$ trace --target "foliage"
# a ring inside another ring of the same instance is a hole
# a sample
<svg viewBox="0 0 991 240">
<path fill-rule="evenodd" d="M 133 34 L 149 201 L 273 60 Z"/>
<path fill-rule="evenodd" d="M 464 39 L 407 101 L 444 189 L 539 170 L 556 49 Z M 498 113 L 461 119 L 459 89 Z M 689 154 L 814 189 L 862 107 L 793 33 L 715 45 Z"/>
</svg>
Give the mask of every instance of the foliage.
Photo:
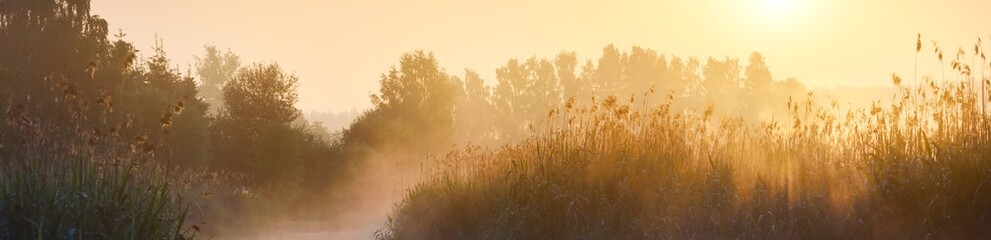
<svg viewBox="0 0 991 240">
<path fill-rule="evenodd" d="M 344 133 L 343 142 L 350 151 L 364 151 L 389 148 L 396 152 L 417 156 L 431 153 L 449 145 L 453 136 L 454 114 L 456 91 L 461 91 L 457 87 L 457 79 L 446 74 L 439 66 L 435 56 L 421 51 L 412 52 L 401 56 L 399 68 L 393 67 L 387 74 L 383 74 L 380 79 L 381 87 L 380 93 L 370 96 L 375 107 L 356 119 Z"/>
<path fill-rule="evenodd" d="M 153 129 L 162 124 L 161 120 L 168 112 L 173 107 L 181 109 L 184 114 L 173 116 L 170 123 L 171 127 L 169 132 L 149 132 L 149 138 L 165 138 L 170 148 L 165 150 L 161 154 L 169 154 L 171 159 L 176 160 L 168 164 L 176 164 L 193 168 L 207 164 L 212 160 L 211 143 L 208 127 L 211 120 L 207 114 L 207 104 L 200 98 L 192 76 L 181 74 L 178 69 L 172 67 L 160 40 L 154 48 L 154 55 L 142 64 L 127 71 L 124 80 L 128 84 L 120 89 L 124 93 L 116 98 L 108 92 L 107 100 L 119 104 L 123 114 L 118 112 L 117 116 L 131 116 L 137 129 Z M 179 106 L 173 104 L 180 100 Z M 134 135 L 140 132 L 129 132 Z"/>
<path fill-rule="evenodd" d="M 835 103 L 826 108 L 817 104 L 811 91 L 802 101 L 788 99 L 786 121 L 749 124 L 739 117 L 716 117 L 717 104 L 701 112 L 672 111 L 673 94 L 663 105 L 639 110 L 636 100 L 625 101 L 612 96 L 582 107 L 569 105 L 551 110 L 548 125 L 531 138 L 499 148 L 470 147 L 441 156 L 426 180 L 410 190 L 376 237 L 380 239 L 622 239 L 698 238 L 711 239 L 788 239 L 987 238 L 991 193 L 985 185 L 991 181 L 991 132 L 982 105 L 986 93 L 966 81 L 937 82 L 927 77 L 921 86 L 905 86 L 894 76 L 898 92 L 888 106 L 876 103 L 865 109 L 839 112 Z M 723 70 L 710 69 L 707 78 L 714 81 L 736 81 Z M 767 79 L 756 60 L 747 80 Z M 971 73 L 962 67 L 957 69 L 959 79 L 968 80 Z M 709 60 L 717 64 L 735 64 L 731 61 Z"/>
<path fill-rule="evenodd" d="M 186 225 L 187 209 L 175 186 L 163 161 L 168 158 L 157 153 L 167 145 L 161 140 L 149 139 L 147 135 L 129 135 L 132 119 L 112 117 L 113 107 L 106 101 L 98 101 L 95 111 L 89 111 L 86 104 L 90 100 L 65 92 L 63 87 L 55 89 L 63 95 L 52 110 L 62 112 L 60 121 L 54 121 L 34 116 L 31 107 L 24 104 L 11 102 L 7 104 L 0 134 L 11 138 L 0 137 L 0 231 L 1 239 L 186 239 L 191 237 L 199 227 Z M 91 125 L 89 118 L 101 119 L 102 124 Z M 154 129 L 169 130 L 171 126 L 162 125 Z M 181 111 L 170 110 L 173 115 L 181 115 Z"/>
<path fill-rule="evenodd" d="M 485 85 L 484 80 L 475 72 L 471 70 L 467 70 L 463 80 L 455 77 L 456 92 L 453 116 L 455 118 L 453 128 L 455 132 L 454 142 L 475 142 L 486 144 L 496 141 L 496 137 L 494 133 L 496 128 L 494 119 L 497 117 L 492 102 L 491 87 Z"/>
<path fill-rule="evenodd" d="M 196 56 L 196 72 L 200 79 L 200 84 L 199 89 L 204 101 L 210 105 L 211 112 L 216 113 L 223 103 L 222 98 L 222 88 L 234 75 L 240 66 L 240 57 L 229 50 L 221 52 L 215 45 L 204 45 L 204 54 L 202 57 Z"/>
<path fill-rule="evenodd" d="M 224 105 L 216 118 L 212 129 L 216 156 L 215 167 L 249 175 L 253 184 L 264 184 L 283 183 L 293 185 L 299 182 L 298 175 L 303 169 L 299 162 L 300 147 L 298 143 L 302 133 L 300 129 L 294 128 L 291 124 L 300 114 L 294 105 L 298 98 L 295 91 L 298 79 L 294 76 L 286 73 L 276 64 L 256 64 L 239 71 L 223 88 L 223 97 Z"/>
<path fill-rule="evenodd" d="M 50 104 L 53 97 L 47 89 L 50 84 L 43 81 L 53 74 L 70 76 L 77 79 L 95 79 L 93 72 L 104 65 L 109 43 L 107 39 L 108 31 L 107 22 L 96 16 L 89 15 L 90 0 L 64 0 L 17 1 L 12 0 L 0 3 L 3 7 L 0 11 L 0 62 L 7 67 L 20 73 L 21 78 L 9 85 L 12 89 L 19 89 L 14 97 L 19 103 L 31 99 L 31 105 Z M 99 93 L 93 90 L 100 86 L 112 86 L 112 78 L 98 83 L 81 87 L 84 92 L 94 96 Z M 59 113 L 46 111 L 36 113 L 42 116 L 51 116 Z"/>
<path fill-rule="evenodd" d="M 636 98 L 638 102 L 633 107 L 639 109 L 653 108 L 660 105 L 668 94 L 676 96 L 671 104 L 672 112 L 703 111 L 703 107 L 713 102 L 717 116 L 741 116 L 748 124 L 756 124 L 778 115 L 786 115 L 787 111 L 775 104 L 800 95 L 807 90 L 799 82 L 774 80 L 761 54 L 755 52 L 750 57 L 750 62 L 744 70 L 736 59 L 728 58 L 721 60 L 709 58 L 704 66 L 692 57 L 686 60 L 676 57 L 669 58 L 651 49 L 635 47 L 626 53 L 609 44 L 595 63 L 589 60 L 581 68 L 580 73 L 576 72 L 578 64 L 577 55 L 572 52 L 562 52 L 552 59 L 534 57 L 524 60 L 512 59 L 496 70 L 496 85 L 485 86 L 475 73 L 469 70 L 464 80 L 457 79 L 458 91 L 455 98 L 457 103 L 452 117 L 456 123 L 455 132 L 459 137 L 455 143 L 461 144 L 471 142 L 492 146 L 525 139 L 536 129 L 547 126 L 546 116 L 548 112 L 567 103 L 564 99 L 573 99 L 572 105 L 591 104 L 597 98 L 612 95 L 622 99 Z"/>
<path fill-rule="evenodd" d="M 138 64 L 137 50 L 123 39 L 126 35 L 122 33 L 115 34 L 117 41 L 108 40 L 107 22 L 97 16 L 90 15 L 90 1 L 45 0 L 41 1 L 3 1 L 0 18 L 5 20 L 0 26 L 0 63 L 14 76 L 4 80 L 5 89 L 17 89 L 8 93 L 9 100 L 27 105 L 34 110 L 33 115 L 48 121 L 59 121 L 60 112 L 56 111 L 62 92 L 51 92 L 52 86 L 65 87 L 65 92 L 75 95 L 82 99 L 97 99 L 119 106 L 107 116 L 118 118 L 131 115 L 138 129 L 156 128 L 164 110 L 179 99 L 185 99 L 184 104 L 187 113 L 175 119 L 173 136 L 169 140 L 176 156 L 183 164 L 200 164 L 210 161 L 209 143 L 205 128 L 209 123 L 204 111 L 205 106 L 197 97 L 195 85 L 190 77 L 181 75 L 177 69 L 172 68 L 160 42 L 156 42 L 153 57 Z M 99 124 L 99 119 L 87 119 L 89 124 Z M 152 132 L 152 138 L 158 138 L 160 133 Z"/>
<path fill-rule="evenodd" d="M 548 59 L 531 58 L 522 63 L 515 59 L 510 60 L 506 65 L 496 70 L 496 75 L 498 83 L 494 89 L 493 97 L 495 109 L 500 118 L 499 137 L 510 141 L 521 138 L 527 134 L 527 126 L 536 124 L 538 119 L 542 118 L 552 104 L 561 102 L 561 91 L 554 66 Z"/>
</svg>

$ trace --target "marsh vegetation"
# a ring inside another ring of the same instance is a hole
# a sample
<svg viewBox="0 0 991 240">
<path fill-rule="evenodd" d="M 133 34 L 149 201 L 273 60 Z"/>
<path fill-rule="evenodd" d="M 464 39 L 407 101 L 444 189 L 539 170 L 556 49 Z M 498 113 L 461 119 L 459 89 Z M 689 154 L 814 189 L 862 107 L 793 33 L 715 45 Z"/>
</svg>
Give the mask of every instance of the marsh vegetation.
<svg viewBox="0 0 991 240">
<path fill-rule="evenodd" d="M 206 44 L 188 69 L 179 69 L 168 55 L 160 38 L 144 56 L 122 30 L 111 34 L 106 20 L 90 13 L 90 1 L 0 1 L 0 239 L 219 239 L 286 238 L 284 231 L 322 232 L 317 237 L 369 237 L 377 239 L 788 239 L 991 238 L 991 138 L 987 110 L 991 88 L 982 38 L 951 56 L 938 44 L 923 44 L 922 34 L 915 40 L 916 61 L 937 63 L 941 72 L 895 73 L 884 87 L 812 89 L 797 79 L 776 77 L 764 56 L 756 51 L 741 59 L 680 57 L 647 48 L 604 46 L 600 55 L 586 59 L 569 50 L 547 57 L 511 58 L 494 70 L 494 80 L 472 69 L 449 71 L 432 52 L 417 49 L 400 55 L 395 66 L 382 66 L 378 90 L 370 94 L 371 109 L 339 113 L 309 112 L 298 109 L 300 77 L 275 62 L 246 63 L 232 50 Z"/>
</svg>

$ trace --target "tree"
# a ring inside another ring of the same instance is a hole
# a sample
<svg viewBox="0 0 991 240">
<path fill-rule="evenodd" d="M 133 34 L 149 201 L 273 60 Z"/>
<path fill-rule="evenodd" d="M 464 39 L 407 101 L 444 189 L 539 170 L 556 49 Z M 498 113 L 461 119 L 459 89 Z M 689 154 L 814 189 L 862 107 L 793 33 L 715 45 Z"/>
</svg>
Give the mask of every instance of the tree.
<svg viewBox="0 0 991 240">
<path fill-rule="evenodd" d="M 389 148 L 391 152 L 402 155 L 408 161 L 413 161 L 450 146 L 454 132 L 454 103 L 457 92 L 456 78 L 448 75 L 439 67 L 438 62 L 432 53 L 426 53 L 421 50 L 401 55 L 399 67 L 393 66 L 388 72 L 380 77 L 380 91 L 370 97 L 374 107 L 354 121 L 349 129 L 344 132 L 343 142 L 349 151 L 359 151 L 355 154 L 364 154 L 368 150 Z"/>
<path fill-rule="evenodd" d="M 171 154 L 160 154 L 160 156 L 188 163 L 201 163 L 209 160 L 210 145 L 205 130 L 209 120 L 200 110 L 206 107 L 196 98 L 198 93 L 192 80 L 188 75 L 184 76 L 172 66 L 165 54 L 160 40 L 156 41 L 151 58 L 139 63 L 135 47 L 124 39 L 124 32 L 115 33 L 116 41 L 108 40 L 108 22 L 90 13 L 90 0 L 11 0 L 0 2 L 0 64 L 10 78 L 0 80 L 12 103 L 23 106 L 42 120 L 62 124 L 69 120 L 59 117 L 69 108 L 77 107 L 86 116 L 72 121 L 86 121 L 86 125 L 105 126 L 125 118 L 133 120 L 135 127 L 126 129 L 112 129 L 122 134 L 134 134 L 149 133 L 149 140 L 168 141 Z M 170 135 L 161 131 L 164 112 L 175 112 L 176 108 L 182 109 L 181 114 L 168 117 Z M 83 100 L 82 107 L 69 106 L 67 99 Z M 86 101 L 116 108 L 89 108 Z M 98 109 L 116 109 L 121 111 L 102 112 Z"/>
<path fill-rule="evenodd" d="M 432 53 L 426 53 L 422 51 L 405 54 L 401 57 L 399 69 L 392 68 L 387 75 L 383 75 L 380 80 L 381 88 L 380 93 L 371 96 L 373 105 L 379 109 L 397 110 L 423 112 L 422 110 L 441 110 L 439 111 L 425 111 L 431 115 L 450 116 L 449 111 L 451 104 L 453 93 L 452 79 L 439 67 L 436 59 Z"/>
<path fill-rule="evenodd" d="M 670 82 L 669 90 L 673 92 L 675 96 L 682 97 L 685 95 L 688 90 L 688 88 L 685 77 L 683 73 L 685 70 L 685 64 L 680 57 L 673 57 L 670 63 L 670 69 L 663 77 L 666 81 Z"/>
<path fill-rule="evenodd" d="M 768 87 L 772 81 L 772 76 L 763 56 L 757 52 L 753 52 L 750 57 L 748 66 L 746 67 L 745 76 L 744 89 L 748 91 L 755 91 L 758 89 L 763 89 Z"/>
<path fill-rule="evenodd" d="M 154 54 L 141 64 L 128 70 L 121 81 L 119 89 L 121 93 L 120 97 L 115 101 L 111 98 L 107 101 L 117 102 L 121 109 L 132 116 L 135 127 L 130 134 L 140 134 L 145 131 L 148 135 L 149 139 L 167 141 L 170 148 L 166 156 L 176 163 L 192 167 L 204 165 L 212 159 L 210 137 L 208 129 L 210 120 L 206 113 L 207 105 L 196 97 L 198 93 L 193 78 L 187 74 L 183 75 L 177 68 L 173 67 L 164 50 L 163 42 L 158 40 L 153 49 Z M 174 112 L 176 107 L 182 110 L 170 117 L 170 132 L 154 131 L 161 128 L 163 115 L 170 111 Z M 116 46 L 124 51 L 131 45 L 120 42 Z"/>
<path fill-rule="evenodd" d="M 594 82 L 598 80 L 596 80 L 597 75 L 596 71 L 596 67 L 591 60 L 587 60 L 583 66 L 581 72 L 580 76 L 577 81 L 577 86 L 575 91 L 579 92 L 578 93 L 577 98 L 579 103 L 584 104 L 589 102 L 595 93 L 595 86 Z"/>
<path fill-rule="evenodd" d="M 628 90 L 627 83 L 624 78 L 624 63 L 627 57 L 625 53 L 620 52 L 614 45 L 610 44 L 603 49 L 603 54 L 598 62 L 598 67 L 596 70 L 596 79 L 594 87 L 595 92 L 599 95 L 626 95 L 626 90 Z"/>
<path fill-rule="evenodd" d="M 532 58 L 527 61 L 527 70 L 533 81 L 533 86 L 532 91 L 534 106 L 533 112 L 543 117 L 551 107 L 562 104 L 562 96 L 560 82 L 553 63 L 546 59 L 540 59 Z"/>
<path fill-rule="evenodd" d="M 459 143 L 471 141 L 477 143 L 491 143 L 494 139 L 494 119 L 496 114 L 491 103 L 491 88 L 485 85 L 484 82 L 478 74 L 471 70 L 466 70 L 464 80 L 454 78 L 458 87 L 458 95 L 455 102 L 455 124 L 454 128 L 458 131 L 455 141 Z"/>
<path fill-rule="evenodd" d="M 423 138 L 443 142 L 449 141 L 452 133 L 455 87 L 453 77 L 448 75 L 440 68 L 436 59 L 432 53 L 426 53 L 422 51 L 402 55 L 399 69 L 393 68 L 388 75 L 383 75 L 380 81 L 381 87 L 380 93 L 372 96 L 372 101 L 376 108 L 386 112 L 391 112 L 408 127 L 412 130 L 408 140 L 415 138 Z"/>
<path fill-rule="evenodd" d="M 298 96 L 295 90 L 298 83 L 298 77 L 286 73 L 276 64 L 257 64 L 242 70 L 223 87 L 223 97 L 224 107 L 220 113 L 224 116 L 245 124 L 245 127 L 259 126 L 269 124 L 283 125 L 290 123 L 299 117 L 301 113 L 294 106 L 298 100 Z"/>
<path fill-rule="evenodd" d="M 210 112 L 215 114 L 223 103 L 221 94 L 221 90 L 225 83 L 228 82 L 240 66 L 240 57 L 229 50 L 222 52 L 215 45 L 204 45 L 204 52 L 202 57 L 196 55 L 196 72 L 200 78 L 200 84 L 199 89 L 202 97 L 210 106 Z"/>
<path fill-rule="evenodd" d="M 581 85 L 578 78 L 575 73 L 577 64 L 577 56 L 575 52 L 563 52 L 558 54 L 554 62 L 562 93 L 562 98 L 567 99 L 573 97 L 578 97 L 581 91 Z"/>
<path fill-rule="evenodd" d="M 771 72 L 766 64 L 763 56 L 759 52 L 755 52 L 750 55 L 749 63 L 745 70 L 745 77 L 742 95 L 747 105 L 743 107 L 750 110 L 744 117 L 752 121 L 757 121 L 757 114 L 767 108 L 772 108 L 769 105 L 782 100 L 784 98 L 772 98 L 773 93 L 771 89 L 773 80 Z"/>
<path fill-rule="evenodd" d="M 19 90 L 10 94 L 14 101 L 27 104 L 36 110 L 36 115 L 45 118 L 51 118 L 58 114 L 51 106 L 57 94 L 53 94 L 50 90 L 60 80 L 66 80 L 62 83 L 72 85 L 82 97 L 94 98 L 100 94 L 95 89 L 108 85 L 102 80 L 113 80 L 120 79 L 95 79 L 94 74 L 102 65 L 108 45 L 108 26 L 105 20 L 90 14 L 90 0 L 39 0 L 33 1 L 9 0 L 0 2 L 0 63 L 18 76 L 5 87 Z"/>
<path fill-rule="evenodd" d="M 503 66 L 496 70 L 496 77 L 498 82 L 496 86 L 493 98 L 495 107 L 499 117 L 499 138 L 502 140 L 515 140 L 525 136 L 527 126 L 535 124 L 533 116 L 538 105 L 545 104 L 547 102 L 538 102 L 536 98 L 536 92 L 539 91 L 536 86 L 535 74 L 531 74 L 531 70 L 536 67 L 536 60 L 528 61 L 533 63 L 521 63 L 516 59 L 511 59 Z M 528 65 L 532 66 L 528 70 Z"/>
<path fill-rule="evenodd" d="M 676 101 L 677 109 L 693 109 L 699 111 L 705 110 L 700 108 L 707 105 L 705 98 L 706 90 L 702 83 L 700 72 L 700 62 L 694 57 L 689 58 L 685 61 L 678 57 L 674 57 L 671 61 L 669 75 Z"/>
<path fill-rule="evenodd" d="M 667 86 L 661 83 L 661 79 L 667 70 L 666 62 L 664 62 L 663 57 L 659 56 L 656 51 L 633 46 L 633 49 L 626 60 L 624 69 L 624 73 L 627 84 L 627 89 L 623 92 L 627 94 L 633 94 L 638 97 L 645 96 L 649 99 L 642 99 L 650 104 L 655 104 L 659 96 L 652 94 L 647 94 L 651 88 L 662 91 L 667 90 Z"/>
<path fill-rule="evenodd" d="M 266 184 L 280 182 L 288 184 L 297 183 L 303 169 L 300 158 L 302 150 L 298 144 L 304 130 L 295 128 L 290 124 L 299 117 L 300 111 L 294 107 L 298 97 L 295 91 L 298 80 L 295 76 L 284 72 L 277 64 L 255 64 L 239 71 L 223 88 L 223 99 L 224 107 L 220 109 L 213 126 L 213 135 L 216 157 L 215 166 L 229 169 L 249 175 L 255 184 Z"/>
<path fill-rule="evenodd" d="M 742 107 L 739 93 L 742 84 L 740 80 L 740 68 L 737 59 L 731 59 L 727 57 L 723 60 L 718 60 L 709 58 L 703 70 L 704 78 L 703 85 L 705 89 L 705 98 L 716 106 L 718 110 L 728 113 L 738 114 L 742 113 Z"/>
</svg>

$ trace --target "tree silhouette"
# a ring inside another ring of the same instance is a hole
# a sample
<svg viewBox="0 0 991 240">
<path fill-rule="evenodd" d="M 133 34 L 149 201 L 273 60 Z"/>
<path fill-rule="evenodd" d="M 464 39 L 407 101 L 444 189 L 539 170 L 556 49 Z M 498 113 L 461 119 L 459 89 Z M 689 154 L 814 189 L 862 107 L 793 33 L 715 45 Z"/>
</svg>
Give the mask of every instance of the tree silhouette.
<svg viewBox="0 0 991 240">
<path fill-rule="evenodd" d="M 280 124 L 287 124 L 297 119 L 300 114 L 299 110 L 293 105 L 298 101 L 298 96 L 295 91 L 298 81 L 298 77 L 286 73 L 276 64 L 256 64 L 238 72 L 223 88 L 223 97 L 224 107 L 221 114 L 246 124 L 245 127 L 264 125 L 269 123 Z"/>
<path fill-rule="evenodd" d="M 579 98 L 583 97 L 582 95 L 582 84 L 578 81 L 580 80 L 576 74 L 576 69 L 578 62 L 577 56 L 575 52 L 562 52 L 557 55 L 554 62 L 559 82 L 561 86 L 562 95 L 562 99 L 566 99 L 574 97 Z"/>
<path fill-rule="evenodd" d="M 49 89 L 52 83 L 44 81 L 54 74 L 68 76 L 73 82 L 92 81 L 94 72 L 102 67 L 101 56 L 107 55 L 108 35 L 107 22 L 97 16 L 91 16 L 89 10 L 90 0 L 39 0 L 35 1 L 9 0 L 0 3 L 0 63 L 18 73 L 18 78 L 8 86 L 19 91 L 12 96 L 21 103 L 31 98 L 32 104 L 43 104 L 52 98 Z M 106 84 L 98 82 L 76 85 L 85 88 L 77 92 L 91 96 L 99 95 L 94 91 L 86 91 Z"/>
<path fill-rule="evenodd" d="M 223 103 L 221 94 L 221 90 L 225 83 L 231 79 L 240 66 L 240 57 L 228 50 L 221 52 L 215 45 L 205 45 L 203 56 L 196 56 L 196 72 L 200 78 L 200 93 L 205 102 L 210 105 L 211 112 L 216 113 Z"/>
<path fill-rule="evenodd" d="M 196 97 L 198 93 L 195 82 L 191 76 L 181 74 L 177 68 L 173 67 L 163 48 L 162 42 L 158 41 L 153 50 L 154 54 L 142 64 L 128 70 L 121 81 L 119 89 L 122 93 L 118 101 L 122 111 L 131 115 L 136 126 L 135 131 L 148 131 L 150 139 L 162 139 L 168 141 L 171 148 L 169 158 L 175 159 L 177 163 L 198 166 L 209 162 L 211 158 L 211 152 L 208 127 L 210 120 L 206 115 L 207 105 Z M 161 129 L 161 119 L 165 111 L 172 111 L 178 101 L 182 101 L 181 113 L 171 117 L 170 133 L 149 130 Z M 128 50 L 130 44 L 119 42 L 114 46 L 122 51 Z M 111 58 L 112 62 L 128 60 Z M 127 64 L 122 62 L 118 64 Z"/>
<path fill-rule="evenodd" d="M 766 64 L 763 56 L 759 52 L 755 52 L 750 55 L 749 64 L 746 68 L 745 73 L 744 89 L 748 91 L 755 91 L 759 89 L 767 88 L 771 83 L 773 79 L 771 73 Z"/>
<path fill-rule="evenodd" d="M 486 86 L 480 76 L 475 72 L 471 70 L 466 70 L 464 80 L 459 79 L 455 79 L 458 90 L 458 95 L 455 102 L 455 124 L 454 129 L 459 132 L 456 133 L 455 142 L 467 142 L 472 141 L 476 143 L 489 143 L 493 141 L 495 137 L 495 130 L 494 126 L 496 114 L 492 105 L 491 100 L 492 96 L 490 87 Z"/>
<path fill-rule="evenodd" d="M 547 115 L 545 115 L 551 107 L 561 103 L 561 90 L 554 66 L 549 60 L 543 59 L 529 58 L 524 64 L 515 59 L 510 60 L 507 64 L 496 70 L 496 77 L 498 81 L 494 94 L 494 104 L 500 116 L 499 132 L 500 137 L 506 140 L 518 139 L 526 135 L 528 126 L 535 125 Z"/>
<path fill-rule="evenodd" d="M 759 53 L 755 52 L 750 55 L 749 63 L 745 70 L 745 76 L 742 94 L 746 105 L 742 108 L 750 110 L 741 117 L 748 118 L 752 121 L 756 121 L 756 114 L 768 107 L 778 99 L 769 97 L 773 93 L 771 87 L 773 80 L 771 72 L 765 62 L 764 57 Z"/>
<path fill-rule="evenodd" d="M 704 78 L 703 85 L 705 88 L 705 98 L 719 108 L 716 110 L 725 113 L 737 114 L 742 112 L 741 106 L 742 102 L 739 96 L 741 86 L 740 75 L 740 68 L 737 59 L 731 59 L 727 57 L 723 60 L 717 60 L 709 57 L 703 71 Z"/>
<path fill-rule="evenodd" d="M 119 121 L 127 116 L 138 126 L 122 133 L 131 134 L 148 131 L 152 140 L 160 139 L 169 141 L 176 158 L 192 164 L 209 160 L 209 145 L 204 133 L 209 120 L 198 112 L 204 105 L 196 98 L 198 93 L 192 80 L 170 65 L 159 39 L 149 60 L 139 60 L 135 46 L 123 39 L 126 35 L 121 32 L 115 34 L 116 40 L 108 40 L 107 21 L 90 14 L 90 0 L 40 0 L 36 1 L 0 1 L 0 64 L 6 73 L 3 82 L 4 99 L 13 104 L 23 106 L 44 121 L 66 121 L 58 116 L 70 107 L 64 100 L 72 98 L 84 100 L 80 112 L 89 116 L 73 121 L 87 121 L 91 125 L 105 125 L 110 121 Z M 165 137 L 159 122 L 163 113 L 181 101 L 184 105 L 183 113 L 171 119 L 171 136 Z M 84 107 L 93 103 L 111 106 L 121 111 L 101 113 L 95 108 Z"/>
<path fill-rule="evenodd" d="M 663 78 L 667 71 L 667 64 L 663 57 L 658 55 L 655 50 L 646 49 L 638 47 L 633 47 L 632 51 L 629 55 L 624 72 L 629 85 L 625 93 L 640 96 L 645 96 L 648 98 L 643 100 L 651 104 L 656 104 L 659 98 L 658 95 L 650 94 L 646 94 L 652 87 L 657 91 L 667 92 L 669 89 L 669 84 Z"/>
<path fill-rule="evenodd" d="M 362 151 L 388 147 L 397 153 L 407 153 L 411 156 L 432 153 L 441 147 L 449 147 L 454 133 L 454 102 L 458 89 L 454 77 L 448 75 L 440 68 L 437 60 L 433 54 L 419 51 L 401 55 L 399 67 L 393 66 L 387 74 L 383 74 L 380 78 L 381 87 L 379 93 L 370 95 L 374 108 L 358 118 L 344 133 L 343 142 L 352 151 Z"/>
<path fill-rule="evenodd" d="M 618 50 L 614 45 L 610 44 L 603 49 L 603 55 L 599 58 L 596 73 L 596 81 L 593 82 L 594 89 L 597 90 L 598 95 L 609 95 L 613 94 L 618 95 L 628 95 L 629 84 L 624 78 L 624 69 L 627 56 Z"/>
<path fill-rule="evenodd" d="M 573 87 L 577 93 L 577 98 L 579 103 L 584 104 L 589 102 L 596 91 L 595 86 L 596 77 L 597 77 L 595 65 L 591 60 L 587 60 L 582 67 L 580 75 L 577 81 L 577 86 Z"/>
<path fill-rule="evenodd" d="M 298 144 L 303 132 L 290 125 L 299 117 L 300 113 L 294 106 L 298 98 L 295 90 L 298 78 L 293 75 L 285 73 L 277 64 L 255 64 L 239 71 L 223 88 L 223 97 L 224 107 L 220 109 L 213 127 L 213 134 L 216 156 L 215 166 L 251 175 L 254 184 L 264 184 L 279 183 L 290 184 L 298 182 L 303 169 L 300 160 L 301 148 Z"/>
</svg>

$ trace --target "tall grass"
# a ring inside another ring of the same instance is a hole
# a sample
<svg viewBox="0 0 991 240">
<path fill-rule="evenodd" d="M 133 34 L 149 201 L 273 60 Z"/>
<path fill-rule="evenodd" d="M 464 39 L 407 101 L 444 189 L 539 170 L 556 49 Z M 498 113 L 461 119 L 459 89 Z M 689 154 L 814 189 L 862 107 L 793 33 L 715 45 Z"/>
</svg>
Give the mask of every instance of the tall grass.
<svg viewBox="0 0 991 240">
<path fill-rule="evenodd" d="M 160 174 L 148 174 L 149 170 L 136 167 L 102 166 L 85 157 L 50 154 L 41 154 L 13 160 L 18 163 L 4 164 L 6 175 L 0 183 L 0 208 L 4 214 L 0 218 L 0 238 L 9 239 L 183 239 L 191 232 L 183 227 L 186 212 L 165 179 Z M 136 164 L 126 160 L 118 164 Z"/>
<path fill-rule="evenodd" d="M 578 109 L 570 103 L 550 114 L 548 127 L 526 141 L 496 149 L 472 147 L 450 153 L 438 159 L 439 166 L 423 182 L 410 190 L 375 238 L 380 239 L 758 239 L 823 239 L 991 238 L 991 170 L 991 131 L 981 110 L 981 91 L 962 81 L 938 83 L 925 77 L 921 86 L 902 86 L 900 77 L 893 76 L 898 92 L 889 107 L 877 103 L 867 109 L 839 112 L 835 103 L 825 107 L 813 102 L 814 95 L 785 103 L 790 113 L 786 120 L 750 125 L 739 119 L 714 119 L 713 107 L 701 113 L 671 111 L 670 103 L 654 108 L 644 108 L 612 97 Z"/>
<path fill-rule="evenodd" d="M 0 239 L 190 239 L 199 227 L 185 223 L 187 208 L 163 163 L 161 155 L 155 155 L 166 147 L 148 139 L 146 135 L 128 136 L 124 133 L 131 127 L 129 117 L 113 114 L 111 99 L 105 96 L 92 102 L 76 98 L 73 85 L 64 84 L 52 89 L 65 90 L 56 108 L 65 111 L 59 119 L 44 119 L 33 117 L 28 104 L 16 104 L 8 101 L 3 121 L 0 125 L 0 193 Z M 163 131 L 167 131 L 173 115 L 181 112 L 181 101 L 161 119 Z"/>
</svg>

